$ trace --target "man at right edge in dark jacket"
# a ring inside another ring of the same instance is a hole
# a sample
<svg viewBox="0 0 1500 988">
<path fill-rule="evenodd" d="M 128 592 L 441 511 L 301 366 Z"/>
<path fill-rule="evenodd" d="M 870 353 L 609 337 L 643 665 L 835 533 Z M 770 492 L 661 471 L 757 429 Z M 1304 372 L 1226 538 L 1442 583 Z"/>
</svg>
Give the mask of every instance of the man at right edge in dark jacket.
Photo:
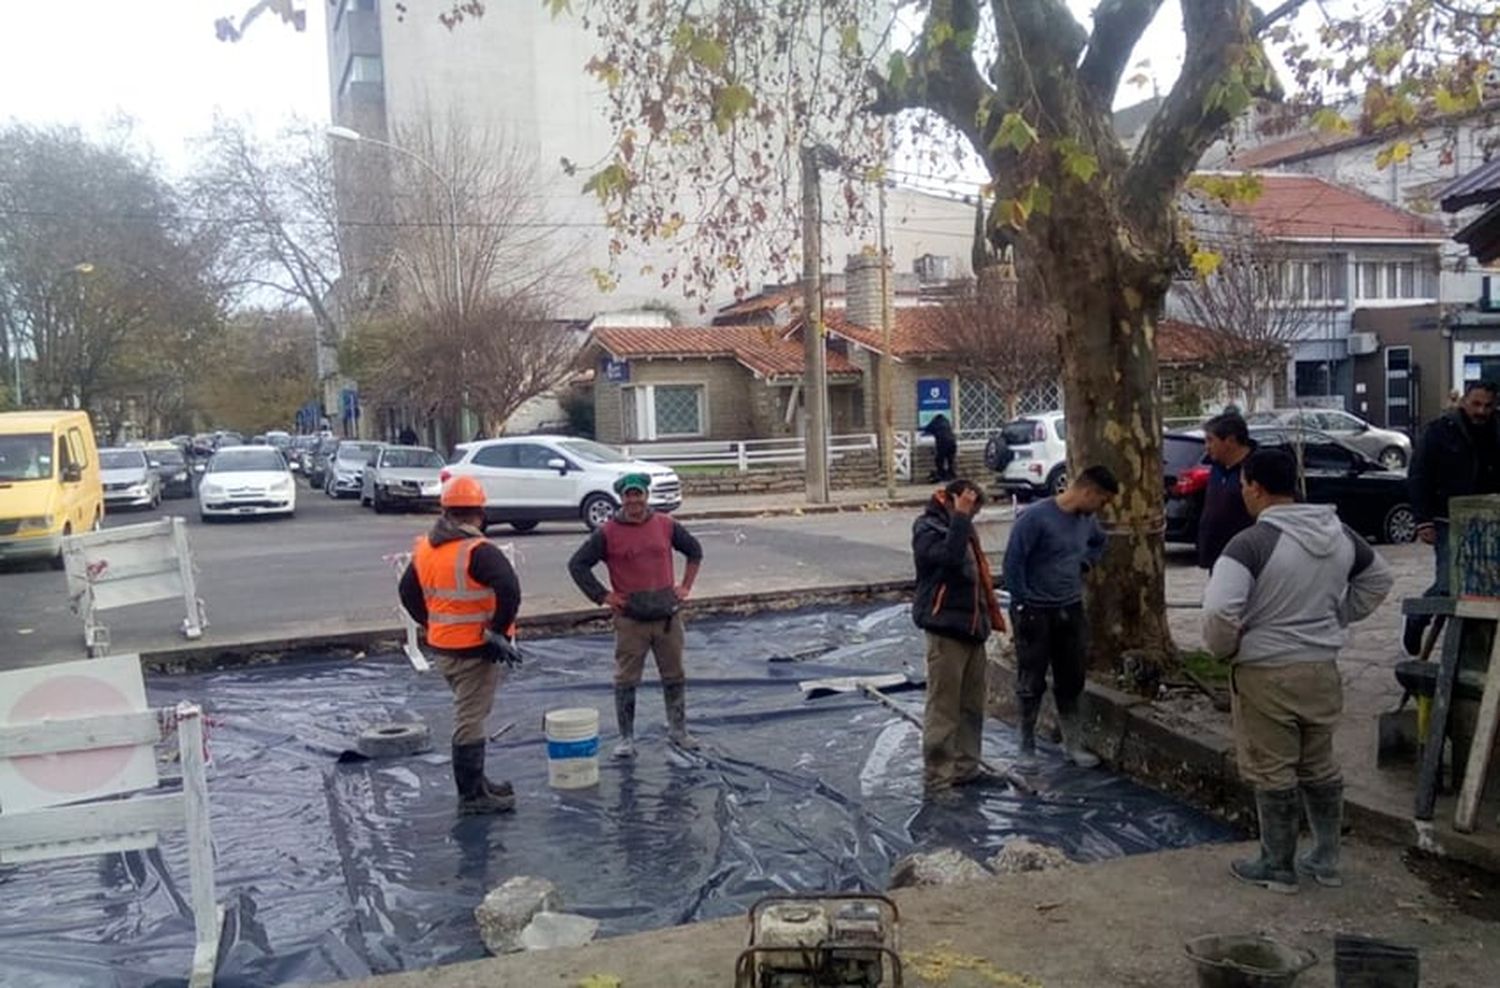
<svg viewBox="0 0 1500 988">
<path fill-rule="evenodd" d="M 1449 596 L 1448 504 L 1451 497 L 1500 493 L 1500 420 L 1494 415 L 1499 385 L 1488 381 L 1468 381 L 1459 405 L 1428 424 L 1421 434 L 1408 470 L 1409 493 L 1418 524 L 1417 537 L 1435 549 L 1435 579 L 1423 596 Z M 1402 642 L 1407 654 L 1418 655 L 1421 648 L 1423 634 L 1430 619 L 1424 615 L 1407 617 Z"/>
</svg>

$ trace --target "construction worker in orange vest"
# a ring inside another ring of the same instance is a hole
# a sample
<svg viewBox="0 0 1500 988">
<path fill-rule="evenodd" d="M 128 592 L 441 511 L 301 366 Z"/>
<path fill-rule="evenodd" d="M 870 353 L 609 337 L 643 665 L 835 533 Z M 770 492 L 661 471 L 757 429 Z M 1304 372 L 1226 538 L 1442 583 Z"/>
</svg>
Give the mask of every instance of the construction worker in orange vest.
<svg viewBox="0 0 1500 988">
<path fill-rule="evenodd" d="M 456 477 L 446 484 L 439 499 L 443 513 L 430 532 L 416 539 L 411 563 L 403 574 L 399 588 L 401 602 L 414 621 L 426 628 L 427 647 L 454 695 L 455 722 L 452 740 L 452 764 L 461 815 L 508 812 L 514 810 L 514 793 L 510 782 L 492 783 L 485 776 L 486 723 L 501 676 L 500 666 L 517 667 L 522 659 L 513 641 L 521 594 L 518 579 L 507 557 L 483 536 L 485 491 L 474 477 Z"/>
</svg>

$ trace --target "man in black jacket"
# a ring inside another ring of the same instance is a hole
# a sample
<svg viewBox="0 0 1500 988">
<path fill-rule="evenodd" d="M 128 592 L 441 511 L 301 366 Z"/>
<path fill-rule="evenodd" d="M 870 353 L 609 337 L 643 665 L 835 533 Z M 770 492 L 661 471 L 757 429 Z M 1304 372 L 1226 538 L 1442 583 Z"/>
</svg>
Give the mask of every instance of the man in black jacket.
<svg viewBox="0 0 1500 988">
<path fill-rule="evenodd" d="M 1204 423 L 1205 449 L 1211 465 L 1197 532 L 1197 552 L 1198 566 L 1210 570 L 1230 540 L 1254 522 L 1246 508 L 1241 489 L 1241 468 L 1244 460 L 1255 450 L 1245 420 L 1237 413 L 1225 412 Z"/>
<path fill-rule="evenodd" d="M 1435 548 L 1435 580 L 1424 596 L 1447 596 L 1449 592 L 1448 506 L 1451 497 L 1500 493 L 1500 420 L 1494 415 L 1499 385 L 1488 381 L 1469 381 L 1459 404 L 1424 428 L 1410 465 L 1408 476 L 1410 497 L 1418 521 L 1418 538 Z M 1407 617 L 1402 643 L 1408 654 L 1419 654 L 1422 636 L 1429 619 L 1423 616 Z"/>
<path fill-rule="evenodd" d="M 972 522 L 984 503 L 983 491 L 967 480 L 954 480 L 935 494 L 913 527 L 913 549 L 916 572 L 916 590 L 912 610 L 914 622 L 926 632 L 927 685 L 923 730 L 924 782 L 934 792 L 977 780 L 983 776 L 980 760 L 986 692 L 984 644 L 993 630 L 1004 628 L 1004 620 L 995 597 L 991 571 Z"/>
</svg>

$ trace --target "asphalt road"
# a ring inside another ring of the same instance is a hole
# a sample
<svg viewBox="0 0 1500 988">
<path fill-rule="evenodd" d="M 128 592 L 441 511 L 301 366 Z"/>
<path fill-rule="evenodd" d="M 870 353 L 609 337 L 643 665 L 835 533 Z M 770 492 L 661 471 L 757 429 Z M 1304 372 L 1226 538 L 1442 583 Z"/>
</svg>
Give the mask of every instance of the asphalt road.
<svg viewBox="0 0 1500 988">
<path fill-rule="evenodd" d="M 106 518 L 106 527 L 144 522 L 169 513 L 186 517 L 210 625 L 204 644 L 286 635 L 333 633 L 395 622 L 395 570 L 383 557 L 408 550 L 416 537 L 431 525 L 434 515 L 376 515 L 353 500 L 333 501 L 299 486 L 297 515 L 291 520 L 240 519 L 203 525 L 191 500 L 167 501 L 160 511 L 116 514 Z M 909 541 L 914 509 L 882 512 L 687 522 L 705 546 L 705 565 L 697 589 L 704 596 L 909 578 L 912 574 Z M 84 657 L 81 622 L 68 608 L 63 575 L 38 564 L 0 569 L 0 668 Z M 523 589 L 522 614 L 587 607 L 566 573 L 566 561 L 587 534 L 582 524 L 546 523 L 524 536 L 499 525 L 491 532 L 498 542 L 513 542 Z M 180 644 L 181 604 L 164 602 L 105 612 L 115 654 Z M 980 516 L 985 545 L 995 553 L 1003 548 L 1009 524 Z"/>
</svg>

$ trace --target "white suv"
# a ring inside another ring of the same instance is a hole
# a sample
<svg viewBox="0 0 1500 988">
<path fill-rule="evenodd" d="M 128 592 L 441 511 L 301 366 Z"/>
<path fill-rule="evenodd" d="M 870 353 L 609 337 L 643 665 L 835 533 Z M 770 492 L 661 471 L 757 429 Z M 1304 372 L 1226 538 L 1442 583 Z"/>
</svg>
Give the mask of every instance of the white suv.
<svg viewBox="0 0 1500 988">
<path fill-rule="evenodd" d="M 620 505 L 612 487 L 617 479 L 629 473 L 645 473 L 651 477 L 650 504 L 657 511 L 672 512 L 682 504 L 681 482 L 675 471 L 663 465 L 630 459 L 616 449 L 582 438 L 529 435 L 459 444 L 455 451 L 455 458 L 441 474 L 443 481 L 455 476 L 472 476 L 480 481 L 486 490 L 486 518 L 490 523 L 507 522 L 517 531 L 529 531 L 543 520 L 581 520 L 592 530 L 609 519 Z"/>
<path fill-rule="evenodd" d="M 1053 411 L 1023 417 L 1006 424 L 999 434 L 990 439 L 986 449 L 986 465 L 999 473 L 999 485 L 1010 493 L 1055 496 L 1067 487 L 1066 423 L 1063 411 Z"/>
</svg>

